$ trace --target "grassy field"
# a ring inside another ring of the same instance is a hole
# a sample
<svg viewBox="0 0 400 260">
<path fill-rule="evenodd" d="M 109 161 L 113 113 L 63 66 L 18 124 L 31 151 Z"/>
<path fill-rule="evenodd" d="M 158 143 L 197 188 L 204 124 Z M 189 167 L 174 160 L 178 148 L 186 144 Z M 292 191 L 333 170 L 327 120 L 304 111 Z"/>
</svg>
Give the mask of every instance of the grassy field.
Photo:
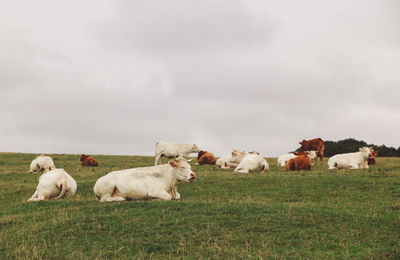
<svg viewBox="0 0 400 260">
<path fill-rule="evenodd" d="M 79 167 L 79 155 L 51 155 L 57 167 L 65 169 L 78 182 L 78 191 L 73 198 L 54 201 L 31 203 L 25 202 L 34 193 L 39 175 L 26 173 L 30 163 L 36 156 L 32 154 L 17 154 L 1 153 L 0 161 L 0 258 L 37 259 L 67 259 L 186 258 L 190 259 L 203 258 L 250 258 L 297 259 L 301 258 L 324 259 L 345 258 L 400 259 L 400 158 L 377 158 L 377 165 L 367 170 L 352 170 L 328 171 L 325 159 L 323 166 L 319 164 L 309 172 L 287 172 L 277 167 L 275 158 L 267 158 L 271 171 L 264 173 L 239 174 L 229 170 L 221 170 L 211 166 L 191 166 L 198 177 L 192 184 L 183 183 L 178 187 L 183 199 L 175 201 L 140 201 L 100 203 L 94 198 L 93 185 L 98 178 L 113 170 L 152 165 L 154 161 L 153 157 L 129 156 L 95 156 L 101 166 L 94 168 Z"/>
</svg>

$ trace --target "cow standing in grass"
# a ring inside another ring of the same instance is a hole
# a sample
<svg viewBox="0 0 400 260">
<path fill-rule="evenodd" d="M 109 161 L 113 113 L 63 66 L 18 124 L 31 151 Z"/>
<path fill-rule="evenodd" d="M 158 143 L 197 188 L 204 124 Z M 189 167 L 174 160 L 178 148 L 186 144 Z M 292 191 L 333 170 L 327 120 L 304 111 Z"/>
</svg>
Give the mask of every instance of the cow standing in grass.
<svg viewBox="0 0 400 260">
<path fill-rule="evenodd" d="M 94 187 L 94 192 L 97 199 L 101 202 L 148 199 L 156 199 L 165 200 L 180 199 L 181 195 L 177 191 L 178 184 L 182 182 L 192 182 L 195 180 L 196 176 L 187 160 L 183 158 L 178 158 L 166 164 L 148 167 L 143 167 L 110 172 L 110 173 L 98 179 Z"/>
<path fill-rule="evenodd" d="M 165 141 L 160 141 L 156 143 L 155 164 L 156 165 L 160 165 L 161 163 L 161 159 L 162 157 L 171 158 L 183 157 L 187 157 L 192 153 L 196 153 L 200 152 L 200 149 L 194 144 L 173 143 L 163 142 Z"/>
<path fill-rule="evenodd" d="M 304 140 L 301 142 L 298 143 L 301 145 L 300 150 L 303 151 L 316 151 L 318 154 L 319 159 L 320 157 L 321 164 L 322 164 L 324 152 L 325 147 L 324 142 L 321 138 L 317 138 L 309 140 Z M 316 158 L 315 160 L 317 160 Z"/>
</svg>

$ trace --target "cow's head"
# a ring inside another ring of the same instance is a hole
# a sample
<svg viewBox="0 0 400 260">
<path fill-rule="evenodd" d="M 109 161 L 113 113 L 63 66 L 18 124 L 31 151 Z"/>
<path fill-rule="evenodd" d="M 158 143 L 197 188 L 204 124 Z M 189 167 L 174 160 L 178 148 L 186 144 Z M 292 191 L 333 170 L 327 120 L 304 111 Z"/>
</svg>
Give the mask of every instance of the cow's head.
<svg viewBox="0 0 400 260">
<path fill-rule="evenodd" d="M 360 149 L 359 147 L 359 152 L 361 152 L 365 158 L 370 158 L 372 155 L 374 151 L 372 147 L 361 147 Z"/>
<path fill-rule="evenodd" d="M 315 151 L 306 151 L 306 155 L 310 158 L 310 160 L 316 159 L 317 157 L 317 152 Z"/>
<path fill-rule="evenodd" d="M 196 176 L 196 174 L 191 170 L 191 166 L 186 159 L 179 157 L 173 161 L 171 161 L 169 162 L 170 166 L 174 168 L 177 180 L 180 182 L 192 182 L 195 180 Z"/>
<path fill-rule="evenodd" d="M 88 156 L 84 154 L 83 153 L 80 157 L 80 161 L 82 161 L 83 162 L 87 157 L 88 159 Z"/>
<path fill-rule="evenodd" d="M 197 146 L 196 144 L 193 144 L 191 151 L 193 153 L 197 153 L 201 151 Z"/>
<path fill-rule="evenodd" d="M 232 151 L 231 162 L 233 162 L 240 163 L 243 158 L 249 154 L 248 152 L 244 151 L 240 151 L 235 149 L 235 150 Z"/>
<path fill-rule="evenodd" d="M 199 151 L 198 154 L 197 159 L 201 159 L 199 158 L 206 153 L 206 151 Z"/>
</svg>

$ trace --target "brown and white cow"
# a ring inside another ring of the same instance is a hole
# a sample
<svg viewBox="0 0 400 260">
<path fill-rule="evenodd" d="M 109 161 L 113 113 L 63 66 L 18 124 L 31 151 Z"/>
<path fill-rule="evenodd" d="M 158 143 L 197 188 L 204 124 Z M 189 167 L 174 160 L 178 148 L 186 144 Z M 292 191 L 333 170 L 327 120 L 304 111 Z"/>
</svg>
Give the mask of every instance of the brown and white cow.
<svg viewBox="0 0 400 260">
<path fill-rule="evenodd" d="M 303 151 L 311 151 L 313 150 L 317 152 L 321 162 L 322 164 L 324 152 L 325 147 L 324 142 L 321 138 L 317 138 L 309 140 L 304 140 L 301 142 L 298 143 L 302 146 L 301 147 L 300 149 Z"/>
<path fill-rule="evenodd" d="M 197 160 L 199 165 L 207 164 L 214 165 L 216 164 L 216 160 L 215 155 L 207 151 L 200 151 L 198 154 Z"/>
<path fill-rule="evenodd" d="M 311 161 L 309 157 L 305 155 L 300 155 L 296 157 L 289 160 L 286 164 L 285 169 L 288 171 L 308 170 L 311 170 Z"/>
<path fill-rule="evenodd" d="M 82 161 L 82 166 L 98 166 L 98 162 L 96 160 L 93 156 L 88 156 L 84 154 L 82 154 L 80 158 L 81 163 Z"/>
</svg>

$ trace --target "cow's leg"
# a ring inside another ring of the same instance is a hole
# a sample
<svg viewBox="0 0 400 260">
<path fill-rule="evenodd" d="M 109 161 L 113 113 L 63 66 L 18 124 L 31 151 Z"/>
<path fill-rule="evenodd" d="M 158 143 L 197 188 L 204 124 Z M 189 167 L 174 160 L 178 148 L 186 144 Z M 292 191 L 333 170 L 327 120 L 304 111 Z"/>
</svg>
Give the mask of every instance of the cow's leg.
<svg viewBox="0 0 400 260">
<path fill-rule="evenodd" d="M 180 193 L 178 193 L 176 187 L 175 190 L 175 199 L 180 199 L 181 197 Z"/>
<path fill-rule="evenodd" d="M 362 162 L 359 166 L 360 169 L 369 169 L 368 162 Z"/>
<path fill-rule="evenodd" d="M 33 195 L 28 201 L 38 201 L 47 200 L 47 199 L 44 195 L 40 194 L 38 194 L 37 190 Z"/>
<path fill-rule="evenodd" d="M 358 164 L 355 164 L 353 163 L 348 165 L 350 169 L 359 169 L 360 168 Z"/>
<path fill-rule="evenodd" d="M 247 173 L 250 171 L 247 169 L 243 169 L 238 166 L 237 166 L 234 171 L 235 172 L 243 173 Z"/>
<path fill-rule="evenodd" d="M 172 197 L 168 192 L 160 190 L 156 191 L 153 191 L 149 192 L 149 197 L 164 200 L 171 200 L 172 198 Z"/>
<path fill-rule="evenodd" d="M 323 152 L 319 152 L 319 154 L 321 165 L 323 162 Z M 316 157 L 316 161 L 317 163 L 317 159 Z"/>
<path fill-rule="evenodd" d="M 127 199 L 121 196 L 112 196 L 109 194 L 107 194 L 101 198 L 100 201 L 101 202 L 105 202 L 120 201 L 124 201 Z"/>
<path fill-rule="evenodd" d="M 37 199 L 38 195 L 37 189 L 33 195 L 32 195 L 30 199 L 27 200 L 29 201 L 35 201 Z"/>
<path fill-rule="evenodd" d="M 161 155 L 159 154 L 157 154 L 155 158 L 155 165 L 160 165 L 161 163 Z"/>
</svg>

